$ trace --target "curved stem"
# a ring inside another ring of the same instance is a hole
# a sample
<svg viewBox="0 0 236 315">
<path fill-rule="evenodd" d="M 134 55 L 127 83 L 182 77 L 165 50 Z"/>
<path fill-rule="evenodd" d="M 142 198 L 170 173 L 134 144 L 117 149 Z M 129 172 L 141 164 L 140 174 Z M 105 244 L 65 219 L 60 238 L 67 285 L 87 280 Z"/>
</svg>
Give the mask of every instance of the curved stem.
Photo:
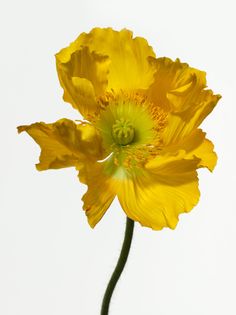
<svg viewBox="0 0 236 315">
<path fill-rule="evenodd" d="M 101 313 L 101 315 L 108 315 L 110 301 L 115 287 L 125 266 L 129 253 L 131 245 L 133 234 L 134 225 L 134 221 L 130 219 L 127 216 L 125 235 L 120 255 L 117 264 L 109 282 L 106 290 L 104 296 L 102 304 Z"/>
</svg>

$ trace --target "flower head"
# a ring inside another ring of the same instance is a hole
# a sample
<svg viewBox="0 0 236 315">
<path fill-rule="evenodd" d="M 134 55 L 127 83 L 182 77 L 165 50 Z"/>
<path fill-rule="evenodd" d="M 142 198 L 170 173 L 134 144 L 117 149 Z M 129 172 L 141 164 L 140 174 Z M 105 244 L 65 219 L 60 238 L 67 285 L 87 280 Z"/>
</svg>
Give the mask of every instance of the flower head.
<svg viewBox="0 0 236 315">
<path fill-rule="evenodd" d="M 132 32 L 125 29 L 119 32 L 109 29 L 94 28 L 90 33 L 83 33 L 68 47 L 60 51 L 56 56 L 57 69 L 60 83 L 64 91 L 64 99 L 83 115 L 84 120 L 78 123 L 64 118 L 52 124 L 40 123 L 18 127 L 19 132 L 26 131 L 41 147 L 40 161 L 36 166 L 38 170 L 54 169 L 66 167 L 75 167 L 79 172 L 80 181 L 89 187 L 83 198 L 84 208 L 90 225 L 94 227 L 102 217 L 116 196 L 128 217 L 156 230 L 166 227 L 175 228 L 180 213 L 189 211 L 198 203 L 199 195 L 197 169 L 204 166 L 213 171 L 217 158 L 213 150 L 213 144 L 205 137 L 205 133 L 199 128 L 200 124 L 213 109 L 220 97 L 206 87 L 206 74 L 183 63 L 166 58 L 157 58 L 145 39 L 139 37 L 133 38 Z"/>
</svg>

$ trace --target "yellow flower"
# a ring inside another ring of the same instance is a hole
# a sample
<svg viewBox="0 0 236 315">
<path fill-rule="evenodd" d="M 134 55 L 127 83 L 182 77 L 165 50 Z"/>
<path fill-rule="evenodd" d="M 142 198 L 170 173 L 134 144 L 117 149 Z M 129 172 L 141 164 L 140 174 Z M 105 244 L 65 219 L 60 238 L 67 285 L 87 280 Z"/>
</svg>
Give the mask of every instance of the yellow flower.
<svg viewBox="0 0 236 315">
<path fill-rule="evenodd" d="M 215 168 L 217 157 L 213 149 L 213 144 L 205 137 L 205 133 L 198 127 L 204 119 L 213 109 L 220 98 L 206 87 L 206 74 L 183 63 L 166 58 L 157 58 L 145 39 L 139 37 L 133 38 L 132 32 L 125 29 L 118 32 L 108 28 L 104 29 L 96 28 L 89 33 L 83 33 L 68 47 L 60 51 L 56 56 L 57 69 L 60 83 L 64 91 L 64 99 L 83 115 L 84 120 L 79 123 L 66 119 L 62 119 L 52 124 L 40 123 L 18 127 L 19 132 L 26 131 L 41 147 L 40 161 L 36 166 L 38 170 L 54 169 L 74 166 L 79 172 L 80 181 L 89 187 L 83 198 L 84 208 L 91 228 L 98 223 L 116 196 L 127 216 L 147 227 L 157 230 L 167 227 L 175 228 L 180 213 L 188 212 L 198 203 L 199 195 L 197 169 L 205 166 L 211 171 Z"/>
</svg>

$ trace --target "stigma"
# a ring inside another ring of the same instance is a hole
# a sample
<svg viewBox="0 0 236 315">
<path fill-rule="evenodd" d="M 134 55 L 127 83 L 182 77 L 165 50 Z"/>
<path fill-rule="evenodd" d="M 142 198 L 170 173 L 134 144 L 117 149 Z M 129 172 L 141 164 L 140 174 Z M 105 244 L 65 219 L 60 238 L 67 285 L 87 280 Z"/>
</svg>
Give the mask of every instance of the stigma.
<svg viewBox="0 0 236 315">
<path fill-rule="evenodd" d="M 114 140 L 117 144 L 125 146 L 133 142 L 134 138 L 135 132 L 134 128 L 129 120 L 124 118 L 121 118 L 116 120 L 112 127 L 112 136 Z"/>
</svg>

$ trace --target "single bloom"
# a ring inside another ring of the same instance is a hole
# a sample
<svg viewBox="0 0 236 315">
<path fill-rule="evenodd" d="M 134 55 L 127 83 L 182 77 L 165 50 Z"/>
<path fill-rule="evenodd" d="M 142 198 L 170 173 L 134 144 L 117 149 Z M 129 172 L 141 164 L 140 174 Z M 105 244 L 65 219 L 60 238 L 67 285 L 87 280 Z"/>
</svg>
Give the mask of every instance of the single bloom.
<svg viewBox="0 0 236 315">
<path fill-rule="evenodd" d="M 206 73 L 193 68 L 177 59 L 173 61 L 168 58 L 157 58 L 145 39 L 139 37 L 133 38 L 132 32 L 128 30 L 115 31 L 110 28 L 95 28 L 89 33 L 82 33 L 74 42 L 56 54 L 56 64 L 60 83 L 64 91 L 64 100 L 72 105 L 84 117 L 83 121 L 75 122 L 65 118 L 49 124 L 42 122 L 17 127 L 19 132 L 25 131 L 42 147 L 39 162 L 36 166 L 39 171 L 69 167 L 75 167 L 79 172 L 79 180 L 89 187 L 83 198 L 84 209 L 91 227 L 95 226 L 103 216 L 116 196 L 128 217 L 144 226 L 159 230 L 165 227 L 175 228 L 180 213 L 188 212 L 198 203 L 199 195 L 197 168 L 207 167 L 211 172 L 216 164 L 217 158 L 211 141 L 207 139 L 205 134 L 199 127 L 203 120 L 213 110 L 221 95 L 214 95 L 212 91 L 206 88 Z"/>
</svg>

